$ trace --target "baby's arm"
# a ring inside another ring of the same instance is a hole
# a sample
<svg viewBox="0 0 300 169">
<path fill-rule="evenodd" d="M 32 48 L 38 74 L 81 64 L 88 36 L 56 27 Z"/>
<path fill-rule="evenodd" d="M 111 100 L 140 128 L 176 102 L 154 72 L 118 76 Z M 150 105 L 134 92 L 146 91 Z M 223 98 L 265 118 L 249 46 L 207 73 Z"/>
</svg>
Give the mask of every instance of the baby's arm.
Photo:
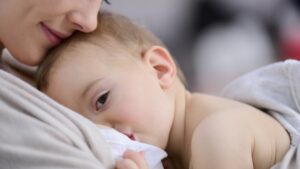
<svg viewBox="0 0 300 169">
<path fill-rule="evenodd" d="M 137 152 L 129 150 L 128 150 L 124 153 L 123 158 L 123 159 L 117 161 L 116 164 L 116 169 L 148 169 L 148 166 L 146 160 L 145 160 L 143 152 Z"/>
</svg>

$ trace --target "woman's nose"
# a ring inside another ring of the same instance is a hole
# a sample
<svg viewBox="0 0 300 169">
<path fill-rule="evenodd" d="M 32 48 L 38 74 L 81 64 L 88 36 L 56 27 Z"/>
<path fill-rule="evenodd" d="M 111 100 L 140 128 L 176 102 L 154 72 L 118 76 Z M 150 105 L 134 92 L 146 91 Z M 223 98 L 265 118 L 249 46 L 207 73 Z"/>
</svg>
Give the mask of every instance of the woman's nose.
<svg viewBox="0 0 300 169">
<path fill-rule="evenodd" d="M 100 6 L 100 4 L 95 4 L 97 5 L 89 5 L 85 7 L 83 7 L 79 10 L 75 11 L 73 11 L 68 15 L 68 19 L 74 29 L 79 31 L 86 32 L 90 32 L 96 29 L 97 27 L 98 21 L 97 17 L 99 12 Z"/>
</svg>

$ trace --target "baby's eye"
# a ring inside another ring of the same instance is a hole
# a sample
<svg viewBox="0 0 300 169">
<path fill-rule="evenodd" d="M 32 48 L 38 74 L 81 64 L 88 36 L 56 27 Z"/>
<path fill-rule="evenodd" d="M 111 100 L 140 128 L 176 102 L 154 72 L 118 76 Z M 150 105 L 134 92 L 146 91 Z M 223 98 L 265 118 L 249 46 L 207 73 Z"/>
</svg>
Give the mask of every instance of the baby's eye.
<svg viewBox="0 0 300 169">
<path fill-rule="evenodd" d="M 96 111 L 100 111 L 106 102 L 109 95 L 109 91 L 105 93 L 98 97 L 97 101 L 96 102 Z"/>
</svg>

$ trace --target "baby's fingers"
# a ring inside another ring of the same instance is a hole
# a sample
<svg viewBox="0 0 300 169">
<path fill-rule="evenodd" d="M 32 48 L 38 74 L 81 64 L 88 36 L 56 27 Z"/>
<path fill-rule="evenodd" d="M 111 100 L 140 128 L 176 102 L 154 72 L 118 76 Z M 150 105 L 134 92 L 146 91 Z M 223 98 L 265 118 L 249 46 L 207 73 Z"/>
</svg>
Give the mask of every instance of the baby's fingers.
<svg viewBox="0 0 300 169">
<path fill-rule="evenodd" d="M 120 159 L 122 160 L 118 160 L 116 163 L 116 169 L 140 169 L 136 163 L 130 159 Z"/>
<path fill-rule="evenodd" d="M 137 152 L 130 150 L 126 150 L 124 154 L 122 160 L 117 161 L 116 166 L 117 169 L 148 169 L 148 166 L 146 161 L 142 152 Z"/>
<path fill-rule="evenodd" d="M 145 159 L 144 154 L 143 152 L 138 152 L 130 150 L 126 150 L 123 156 L 124 159 L 129 159 L 133 161 L 139 168 L 140 169 L 148 169 L 148 165 Z"/>
</svg>

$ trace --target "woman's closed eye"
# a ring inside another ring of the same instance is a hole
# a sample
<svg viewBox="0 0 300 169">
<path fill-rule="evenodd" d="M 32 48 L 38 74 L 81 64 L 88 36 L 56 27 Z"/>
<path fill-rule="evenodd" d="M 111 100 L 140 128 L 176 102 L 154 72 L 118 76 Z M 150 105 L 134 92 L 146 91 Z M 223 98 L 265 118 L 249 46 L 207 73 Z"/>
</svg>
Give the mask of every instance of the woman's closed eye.
<svg viewBox="0 0 300 169">
<path fill-rule="evenodd" d="M 103 107 L 107 101 L 109 95 L 109 91 L 108 91 L 104 93 L 98 97 L 95 104 L 96 110 L 96 111 L 100 111 L 104 108 Z"/>
</svg>

